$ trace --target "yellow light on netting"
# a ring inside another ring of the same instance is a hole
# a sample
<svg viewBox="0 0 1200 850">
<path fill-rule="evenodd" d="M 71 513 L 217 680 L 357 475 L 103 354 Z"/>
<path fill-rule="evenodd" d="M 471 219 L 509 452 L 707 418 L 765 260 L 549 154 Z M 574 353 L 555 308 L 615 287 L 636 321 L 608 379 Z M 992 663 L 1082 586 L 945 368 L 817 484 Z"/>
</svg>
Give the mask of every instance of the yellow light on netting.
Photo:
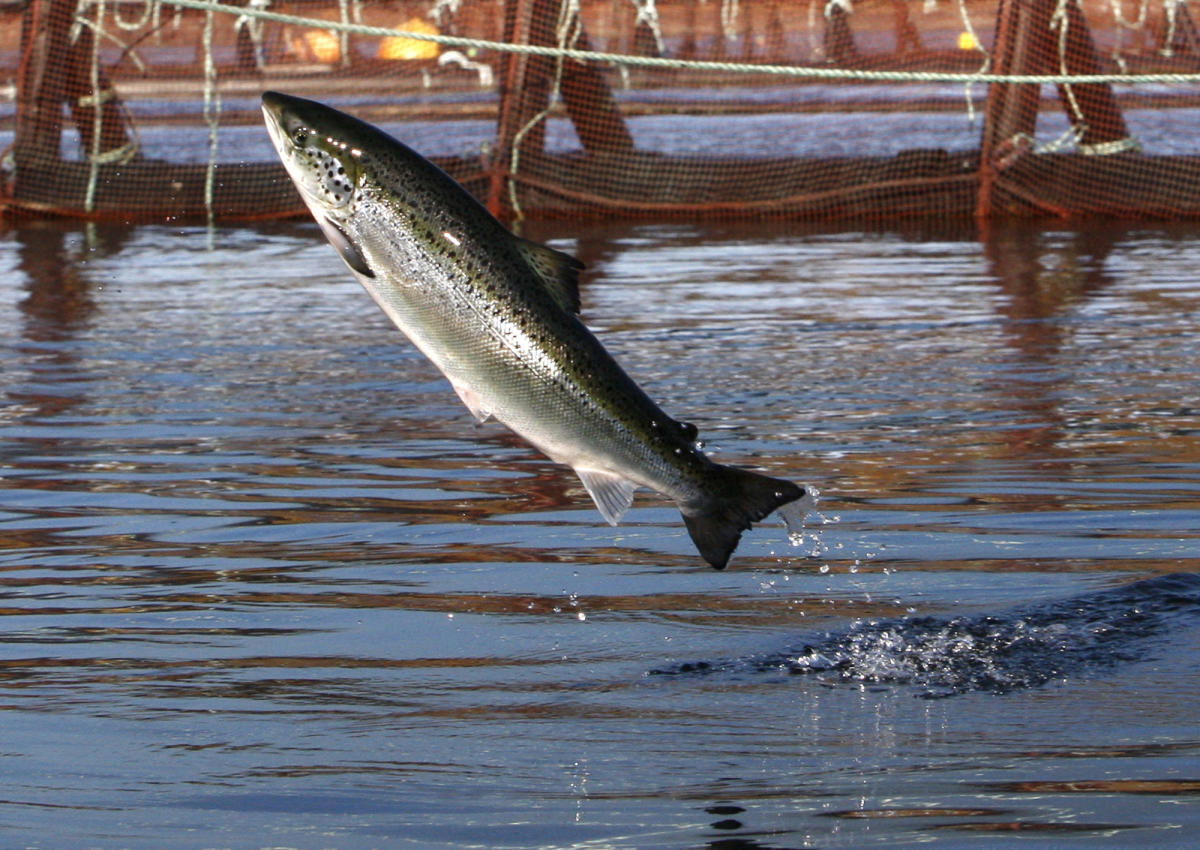
<svg viewBox="0 0 1200 850">
<path fill-rule="evenodd" d="M 392 60 L 426 60 L 435 59 L 439 56 L 440 48 L 435 42 L 419 40 L 401 36 L 387 36 L 380 41 L 377 55 L 379 59 Z M 433 35 L 438 35 L 440 30 L 434 25 L 420 17 L 413 17 L 400 26 L 399 31 Z"/>
<path fill-rule="evenodd" d="M 329 64 L 338 62 L 341 57 L 341 46 L 338 38 L 333 32 L 326 30 L 310 30 L 293 40 L 294 51 L 308 60 Z"/>
<path fill-rule="evenodd" d="M 969 31 L 964 31 L 959 34 L 957 41 L 957 45 L 960 50 L 974 50 L 979 49 L 979 42 L 973 33 Z"/>
</svg>

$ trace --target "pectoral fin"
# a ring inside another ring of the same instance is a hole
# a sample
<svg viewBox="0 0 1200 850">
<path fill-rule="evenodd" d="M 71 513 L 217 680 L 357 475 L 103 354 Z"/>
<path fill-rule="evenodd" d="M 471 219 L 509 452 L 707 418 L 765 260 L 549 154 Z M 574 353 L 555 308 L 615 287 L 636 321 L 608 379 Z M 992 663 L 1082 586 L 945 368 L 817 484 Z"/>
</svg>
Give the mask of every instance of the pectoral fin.
<svg viewBox="0 0 1200 850">
<path fill-rule="evenodd" d="M 329 241 L 352 270 L 369 278 L 374 278 L 375 274 L 358 248 L 347 235 L 343 229 L 324 216 L 316 216 L 316 220 Z"/>
<path fill-rule="evenodd" d="M 576 468 L 576 472 L 601 513 L 610 524 L 615 526 L 632 504 L 633 496 L 637 486 L 634 482 L 610 472 L 592 469 Z"/>
</svg>

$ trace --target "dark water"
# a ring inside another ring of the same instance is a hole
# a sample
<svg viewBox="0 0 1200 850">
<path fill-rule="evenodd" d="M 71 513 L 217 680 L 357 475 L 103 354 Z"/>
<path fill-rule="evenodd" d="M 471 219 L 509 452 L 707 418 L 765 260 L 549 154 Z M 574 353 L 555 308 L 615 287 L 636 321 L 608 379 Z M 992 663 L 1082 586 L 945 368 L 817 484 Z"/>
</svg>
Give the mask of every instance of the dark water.
<svg viewBox="0 0 1200 850">
<path fill-rule="evenodd" d="M 698 424 L 712 452 L 818 487 L 821 509 L 796 547 L 778 522 L 749 533 L 726 573 L 702 565 L 672 507 L 644 494 L 619 529 L 605 525 L 577 482 L 499 428 L 475 426 L 442 379 L 393 331 L 310 225 L 228 230 L 25 226 L 0 235 L 0 847 L 605 847 L 1195 847 L 1200 841 L 1200 236 L 1196 228 L 1001 228 L 991 232 L 842 233 L 759 226 L 622 225 L 530 230 L 588 261 L 584 316 L 666 409 Z"/>
</svg>

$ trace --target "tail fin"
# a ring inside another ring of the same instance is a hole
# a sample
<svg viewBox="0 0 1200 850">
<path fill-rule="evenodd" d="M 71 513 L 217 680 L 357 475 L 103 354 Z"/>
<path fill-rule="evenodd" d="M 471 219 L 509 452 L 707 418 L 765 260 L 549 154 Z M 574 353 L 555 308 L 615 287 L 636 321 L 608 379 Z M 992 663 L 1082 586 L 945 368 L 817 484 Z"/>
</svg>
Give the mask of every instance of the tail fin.
<svg viewBox="0 0 1200 850">
<path fill-rule="evenodd" d="M 686 526 L 695 545 L 704 559 L 716 569 L 723 569 L 737 546 L 743 532 L 781 506 L 803 497 L 806 491 L 796 484 L 734 467 L 717 465 L 713 472 L 707 500 L 703 504 L 681 506 Z"/>
</svg>

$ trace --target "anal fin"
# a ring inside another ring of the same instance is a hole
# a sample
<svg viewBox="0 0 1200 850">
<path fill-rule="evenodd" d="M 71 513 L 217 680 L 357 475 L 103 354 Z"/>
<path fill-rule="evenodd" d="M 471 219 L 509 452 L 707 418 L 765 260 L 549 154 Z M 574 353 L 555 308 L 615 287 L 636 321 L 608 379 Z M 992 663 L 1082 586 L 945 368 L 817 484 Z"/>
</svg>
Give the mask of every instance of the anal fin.
<svg viewBox="0 0 1200 850">
<path fill-rule="evenodd" d="M 451 384 L 455 392 L 463 403 L 478 422 L 483 423 L 492 417 L 492 411 L 486 407 L 480 395 L 467 386 L 451 380 Z"/>
<path fill-rule="evenodd" d="M 576 472 L 601 513 L 610 525 L 616 526 L 632 504 L 634 491 L 638 488 L 635 483 L 617 474 L 606 471 L 576 467 Z"/>
</svg>

